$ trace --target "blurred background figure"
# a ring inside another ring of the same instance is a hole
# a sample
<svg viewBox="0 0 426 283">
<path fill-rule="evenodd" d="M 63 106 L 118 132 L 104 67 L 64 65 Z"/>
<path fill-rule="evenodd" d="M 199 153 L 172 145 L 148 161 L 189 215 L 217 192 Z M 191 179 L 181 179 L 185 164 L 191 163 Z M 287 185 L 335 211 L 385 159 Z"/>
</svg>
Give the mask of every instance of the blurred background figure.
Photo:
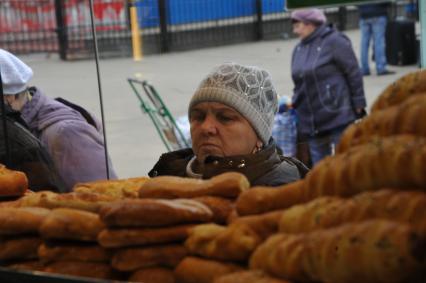
<svg viewBox="0 0 426 283">
<path fill-rule="evenodd" d="M 395 72 L 387 69 L 386 48 L 386 28 L 388 20 L 388 11 L 390 7 L 390 3 L 381 3 L 377 4 L 367 4 L 358 6 L 360 19 L 359 23 L 361 34 L 361 48 L 360 53 L 362 74 L 366 76 L 370 75 L 369 58 L 369 50 L 371 39 L 373 42 L 373 52 L 377 75 L 385 75 L 394 74 Z"/>
<path fill-rule="evenodd" d="M 0 66 L 5 104 L 13 111 L 18 112 L 29 131 L 37 138 L 50 156 L 54 166 L 64 183 L 64 191 L 70 191 L 76 183 L 107 179 L 104 145 L 101 125 L 96 118 L 80 107 L 64 100 L 57 101 L 45 95 L 36 87 L 28 87 L 29 82 L 33 75 L 32 69 L 14 55 L 0 48 Z M 109 160 L 110 178 L 117 178 Z"/>
<path fill-rule="evenodd" d="M 365 114 L 366 101 L 364 93 L 362 75 L 349 38 L 331 26 L 326 24 L 326 18 L 322 10 L 316 9 L 295 10 L 291 15 L 294 33 L 301 39 L 293 50 L 291 70 L 294 87 L 292 103 L 297 115 L 297 128 L 300 142 L 308 143 L 313 165 L 326 156 L 334 153 L 334 149 L 339 140 L 342 133 L 347 126 Z"/>
</svg>

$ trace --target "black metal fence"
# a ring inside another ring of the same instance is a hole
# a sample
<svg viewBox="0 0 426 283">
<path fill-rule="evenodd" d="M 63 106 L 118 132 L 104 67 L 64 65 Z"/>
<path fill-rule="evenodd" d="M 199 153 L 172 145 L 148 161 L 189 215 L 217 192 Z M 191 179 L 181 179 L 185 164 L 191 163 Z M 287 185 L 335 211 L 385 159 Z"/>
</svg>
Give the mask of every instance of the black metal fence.
<svg viewBox="0 0 426 283">
<path fill-rule="evenodd" d="M 100 57 L 128 56 L 132 53 L 130 17 L 129 9 L 133 5 L 137 10 L 137 17 L 144 54 L 184 50 L 266 39 L 283 38 L 292 37 L 291 26 L 288 12 L 284 12 L 285 0 L 93 0 L 95 25 L 97 34 Z M 16 53 L 45 52 L 58 52 L 63 59 L 84 58 L 93 56 L 93 48 L 89 0 L 1 0 L 0 5 L 0 47 Z M 327 8 L 326 13 L 329 21 L 335 23 L 341 30 L 355 28 L 358 24 L 358 13 L 354 6 L 335 8 Z M 400 3 L 394 11 L 399 15 L 405 15 L 404 3 Z"/>
</svg>

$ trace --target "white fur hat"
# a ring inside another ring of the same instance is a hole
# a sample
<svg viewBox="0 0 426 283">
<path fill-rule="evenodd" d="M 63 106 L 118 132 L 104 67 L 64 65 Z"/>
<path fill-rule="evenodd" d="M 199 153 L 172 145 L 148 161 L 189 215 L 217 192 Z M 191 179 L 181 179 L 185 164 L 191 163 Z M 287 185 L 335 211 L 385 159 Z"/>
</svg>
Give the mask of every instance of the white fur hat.
<svg viewBox="0 0 426 283">
<path fill-rule="evenodd" d="M 0 48 L 0 69 L 4 95 L 13 95 L 19 93 L 23 91 L 27 88 L 27 84 L 32 77 L 33 73 L 32 69 L 23 62 L 18 58 L 12 54 Z"/>
</svg>

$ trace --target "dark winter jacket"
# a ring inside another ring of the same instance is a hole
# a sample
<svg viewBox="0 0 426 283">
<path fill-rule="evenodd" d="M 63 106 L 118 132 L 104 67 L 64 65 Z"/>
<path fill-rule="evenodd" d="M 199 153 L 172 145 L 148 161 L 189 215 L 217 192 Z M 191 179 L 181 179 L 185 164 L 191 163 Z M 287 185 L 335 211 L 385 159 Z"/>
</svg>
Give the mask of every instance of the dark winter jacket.
<svg viewBox="0 0 426 283">
<path fill-rule="evenodd" d="M 366 108 L 366 102 L 364 94 L 362 75 L 350 41 L 346 36 L 330 26 L 322 25 L 315 30 L 311 35 L 301 41 L 294 49 L 292 60 L 292 78 L 295 86 L 292 100 L 297 113 L 298 121 L 298 132 L 303 137 L 316 136 L 346 125 L 356 120 L 355 108 Z"/>
<path fill-rule="evenodd" d="M 241 173 L 245 175 L 253 186 L 263 185 L 268 186 L 277 186 L 295 181 L 301 178 L 306 174 L 308 169 L 299 161 L 293 158 L 281 156 L 277 153 L 275 143 L 271 142 L 265 149 L 255 154 L 241 156 L 223 157 L 209 157 L 205 160 L 203 179 L 207 179 L 223 173 L 232 171 Z M 163 175 L 167 175 L 187 177 L 186 170 L 187 164 L 194 155 L 192 149 L 185 149 L 163 154 L 148 175 L 152 177 Z"/>
<path fill-rule="evenodd" d="M 381 3 L 379 4 L 371 4 L 361 5 L 358 7 L 359 11 L 359 17 L 365 19 L 370 18 L 383 16 L 387 16 L 390 3 Z"/>
</svg>

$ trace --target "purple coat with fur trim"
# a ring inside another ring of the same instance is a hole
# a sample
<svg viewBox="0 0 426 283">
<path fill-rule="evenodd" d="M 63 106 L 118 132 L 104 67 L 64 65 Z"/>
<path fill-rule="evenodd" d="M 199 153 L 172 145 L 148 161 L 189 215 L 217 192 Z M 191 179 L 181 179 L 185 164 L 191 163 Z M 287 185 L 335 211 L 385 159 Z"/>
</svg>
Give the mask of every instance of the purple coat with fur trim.
<svg viewBox="0 0 426 283">
<path fill-rule="evenodd" d="M 96 128 L 88 123 L 79 112 L 41 93 L 39 89 L 32 87 L 30 91 L 32 95 L 32 99 L 25 104 L 21 112 L 23 120 L 28 124 L 30 130 L 40 141 L 50 155 L 58 172 L 62 178 L 68 191 L 78 182 L 85 182 L 99 180 L 107 178 L 102 130 L 100 123 L 95 119 L 97 126 Z M 116 175 L 109 160 L 110 178 L 115 179 Z"/>
<path fill-rule="evenodd" d="M 350 41 L 344 34 L 327 25 L 322 25 L 295 47 L 292 59 L 292 78 L 295 86 L 292 101 L 298 117 L 298 132 L 303 138 L 322 134 L 333 129 L 344 126 L 356 120 L 355 108 L 366 108 L 366 101 L 363 88 L 363 81 L 359 66 Z"/>
</svg>

